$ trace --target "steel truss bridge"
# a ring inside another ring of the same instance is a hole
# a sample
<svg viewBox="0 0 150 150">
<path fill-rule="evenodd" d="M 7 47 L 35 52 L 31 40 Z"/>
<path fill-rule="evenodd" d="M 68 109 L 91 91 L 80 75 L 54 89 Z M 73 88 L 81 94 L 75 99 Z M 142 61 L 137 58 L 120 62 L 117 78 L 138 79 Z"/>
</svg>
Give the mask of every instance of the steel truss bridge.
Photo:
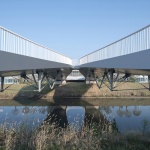
<svg viewBox="0 0 150 150">
<path fill-rule="evenodd" d="M 4 91 L 4 78 L 8 76 L 14 76 L 19 75 L 26 80 L 28 81 L 32 80 L 26 75 L 31 74 L 32 78 L 36 85 L 36 90 L 40 92 L 44 87 L 42 87 L 42 83 L 45 79 L 52 89 L 56 81 L 62 82 L 71 72 L 74 68 L 79 70 L 85 77 L 87 81 L 95 80 L 99 89 L 106 80 L 111 85 L 108 87 L 112 92 L 114 88 L 114 82 L 125 80 L 132 75 L 147 75 L 149 83 L 149 90 L 150 88 L 150 29 L 150 25 L 145 27 L 117 41 L 113 43 L 84 56 L 79 59 L 79 64 L 73 67 L 71 59 L 57 52 L 33 42 L 2 27 L 0 27 L 0 67 L 1 87 L 1 91 Z M 124 74 L 125 75 L 120 77 L 120 74 Z M 35 74 L 38 74 L 36 79 Z"/>
</svg>

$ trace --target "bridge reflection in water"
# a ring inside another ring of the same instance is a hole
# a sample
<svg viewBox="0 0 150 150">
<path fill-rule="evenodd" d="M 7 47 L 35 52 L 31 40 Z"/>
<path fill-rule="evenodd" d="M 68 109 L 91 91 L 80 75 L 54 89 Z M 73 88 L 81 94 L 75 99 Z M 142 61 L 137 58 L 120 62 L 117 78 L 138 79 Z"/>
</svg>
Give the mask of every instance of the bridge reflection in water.
<svg viewBox="0 0 150 150">
<path fill-rule="evenodd" d="M 0 124 L 7 123 L 9 124 L 25 122 L 29 124 L 28 125 L 32 127 L 36 127 L 44 123 L 48 123 L 51 124 L 55 122 L 60 126 L 58 127 L 62 127 L 64 128 L 68 126 L 75 127 L 80 130 L 81 129 L 83 125 L 89 126 L 89 128 L 91 124 L 97 124 L 101 130 L 110 131 L 114 130 L 117 131 L 122 132 L 126 130 L 138 130 L 143 128 L 144 122 L 147 122 L 147 125 L 150 124 L 150 119 L 149 115 L 150 111 L 150 106 L 0 106 Z M 150 127 L 146 129 L 150 130 Z"/>
</svg>

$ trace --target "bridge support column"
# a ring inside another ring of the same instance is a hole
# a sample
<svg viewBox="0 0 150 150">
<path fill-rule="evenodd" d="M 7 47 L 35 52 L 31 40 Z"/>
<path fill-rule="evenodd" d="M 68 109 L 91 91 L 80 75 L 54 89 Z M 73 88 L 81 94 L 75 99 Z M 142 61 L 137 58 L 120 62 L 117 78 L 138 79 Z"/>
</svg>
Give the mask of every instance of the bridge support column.
<svg viewBox="0 0 150 150">
<path fill-rule="evenodd" d="M 47 83 L 48 81 L 50 89 L 53 89 L 55 85 L 55 81 L 52 81 L 52 79 L 50 80 L 46 74 Z"/>
<path fill-rule="evenodd" d="M 114 83 L 113 87 L 115 88 L 116 86 L 117 80 L 118 82 L 119 73 L 117 73 L 115 80 L 114 78 Z"/>
<path fill-rule="evenodd" d="M 148 78 L 149 90 L 150 92 L 150 76 L 149 74 Z"/>
<path fill-rule="evenodd" d="M 95 76 L 94 74 L 95 80 L 97 85 L 99 89 L 101 88 L 103 83 L 104 83 L 105 78 L 107 78 L 108 82 L 110 85 L 111 86 L 108 86 L 105 84 L 112 92 L 114 88 L 113 84 L 114 82 L 113 73 L 114 75 L 115 71 L 114 69 L 110 69 L 109 71 L 109 76 L 107 71 L 104 72 L 104 73 L 102 77 L 103 78 L 99 80 L 101 80 L 100 86 L 98 83 L 98 80 Z M 118 74 L 115 80 L 116 80 L 115 83 L 117 81 L 119 74 Z"/>
<path fill-rule="evenodd" d="M 114 70 L 110 70 L 110 90 L 113 91 L 113 76 Z"/>
<path fill-rule="evenodd" d="M 102 85 L 107 74 L 108 73 L 104 73 L 103 77 L 101 81 L 101 83 L 99 87 L 99 89 L 100 89 Z"/>
<path fill-rule="evenodd" d="M 37 82 L 35 78 L 34 72 L 32 70 L 32 76 L 36 85 L 36 87 L 37 85 L 38 87 Z"/>
<path fill-rule="evenodd" d="M 40 70 L 38 73 L 38 89 L 39 93 L 41 90 L 42 78 L 42 72 Z"/>
<path fill-rule="evenodd" d="M 103 86 L 102 85 L 104 82 L 106 75 L 108 78 L 107 73 L 108 72 L 104 72 L 103 77 L 102 75 L 102 79 L 98 79 L 99 78 L 94 76 L 96 75 L 93 75 L 95 79 L 97 85 L 99 89 Z M 99 86 L 99 82 L 98 84 L 99 80 L 101 81 L 100 84 Z"/>
<path fill-rule="evenodd" d="M 4 77 L 1 77 L 1 87 L 0 92 L 3 92 L 4 90 Z"/>
</svg>

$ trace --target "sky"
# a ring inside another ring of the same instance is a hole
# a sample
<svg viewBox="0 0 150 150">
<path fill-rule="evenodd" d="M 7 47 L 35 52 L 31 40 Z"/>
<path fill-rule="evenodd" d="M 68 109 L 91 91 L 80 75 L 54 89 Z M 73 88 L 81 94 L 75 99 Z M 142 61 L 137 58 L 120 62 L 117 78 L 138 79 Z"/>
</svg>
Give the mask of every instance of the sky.
<svg viewBox="0 0 150 150">
<path fill-rule="evenodd" d="M 0 0 L 0 26 L 1 26 L 22 36 L 41 45 L 45 46 L 73 59 L 78 59 L 87 54 L 98 49 L 99 49 L 128 35 L 150 24 L 150 0 L 23 0 Z"/>
</svg>

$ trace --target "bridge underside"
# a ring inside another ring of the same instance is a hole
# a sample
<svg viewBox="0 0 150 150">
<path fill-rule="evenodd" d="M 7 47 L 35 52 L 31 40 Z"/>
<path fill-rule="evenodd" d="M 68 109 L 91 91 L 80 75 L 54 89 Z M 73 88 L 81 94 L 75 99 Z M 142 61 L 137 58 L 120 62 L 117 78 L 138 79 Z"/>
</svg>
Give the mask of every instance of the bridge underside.
<svg viewBox="0 0 150 150">
<path fill-rule="evenodd" d="M 66 77 L 70 74 L 72 70 L 72 66 L 67 64 L 45 60 L 40 59 L 26 56 L 21 55 L 8 52 L 0 51 L 0 69 L 1 85 L 0 92 L 2 92 L 5 90 L 4 87 L 4 78 L 7 76 L 16 76 L 20 75 L 25 80 L 28 82 L 33 82 L 34 80 L 36 91 L 40 91 L 46 86 L 43 86 L 44 79 L 46 80 L 52 90 L 56 82 L 54 81 L 60 81 L 62 84 L 62 81 L 66 79 Z M 28 74 L 32 74 L 32 79 L 27 76 Z M 37 74 L 37 75 L 35 78 L 35 74 Z"/>
<path fill-rule="evenodd" d="M 122 82 L 128 80 L 129 77 L 131 77 L 131 75 L 148 75 L 149 87 L 149 91 L 150 89 L 150 64 L 149 66 L 150 60 L 149 58 L 150 54 L 150 49 L 130 54 L 112 58 L 107 59 L 93 62 L 87 63 L 80 66 L 80 71 L 85 77 L 87 81 L 96 81 L 98 87 L 101 88 L 103 83 L 106 81 L 109 83 L 110 83 L 110 87 L 108 87 L 112 92 L 115 87 L 114 88 L 114 84 L 117 82 Z M 125 75 L 120 75 L 120 74 L 124 74 Z"/>
<path fill-rule="evenodd" d="M 149 49 L 147 50 L 146 50 L 138 52 L 125 55 L 116 57 L 103 60 L 92 62 L 81 65 L 80 66 L 80 72 L 86 77 L 92 71 L 94 71 L 97 76 L 103 75 L 106 70 L 106 72 L 111 69 L 112 69 L 116 72 L 114 73 L 128 73 L 134 75 L 150 75 L 150 49 Z"/>
<path fill-rule="evenodd" d="M 150 86 L 150 70 L 149 63 L 150 49 L 146 50 L 145 50 L 138 52 L 125 55 L 107 59 L 88 63 L 79 66 L 79 69 L 81 73 L 85 76 L 86 80 L 95 80 L 96 82 L 100 79 L 101 83 L 99 87 L 99 89 L 106 78 L 109 83 L 110 83 L 110 90 L 113 90 L 113 84 L 114 80 L 116 82 L 119 74 L 125 74 L 124 79 L 126 79 L 132 75 L 148 75 L 149 81 L 149 88 Z M 2 51 L 0 51 L 0 77 L 2 77 L 2 83 L 5 82 L 4 81 L 4 77 L 9 76 L 13 76 L 20 75 L 25 79 L 27 79 L 27 74 L 32 74 L 35 79 L 34 74 L 38 74 L 38 91 L 41 91 L 42 89 L 41 85 L 44 78 L 51 84 L 52 79 L 56 81 L 60 81 L 65 80 L 67 76 L 71 73 L 72 69 L 73 69 L 71 65 L 50 61 L 40 59 L 21 55 L 16 54 Z M 118 74 L 116 75 L 115 80 L 114 77 L 114 73 Z M 1 89 L 3 89 L 3 83 L 2 85 L 1 83 Z"/>
<path fill-rule="evenodd" d="M 60 73 L 60 71 L 65 75 L 63 76 L 67 76 L 71 71 L 71 65 L 69 65 L 61 63 L 50 61 L 40 59 L 26 56 L 16 54 L 2 51 L 0 51 L 0 75 L 1 77 L 12 76 L 20 75 L 25 74 L 29 74 L 36 73 L 40 71 L 41 71 L 44 73 L 48 74 L 53 78 L 55 78 L 59 71 Z"/>
</svg>

